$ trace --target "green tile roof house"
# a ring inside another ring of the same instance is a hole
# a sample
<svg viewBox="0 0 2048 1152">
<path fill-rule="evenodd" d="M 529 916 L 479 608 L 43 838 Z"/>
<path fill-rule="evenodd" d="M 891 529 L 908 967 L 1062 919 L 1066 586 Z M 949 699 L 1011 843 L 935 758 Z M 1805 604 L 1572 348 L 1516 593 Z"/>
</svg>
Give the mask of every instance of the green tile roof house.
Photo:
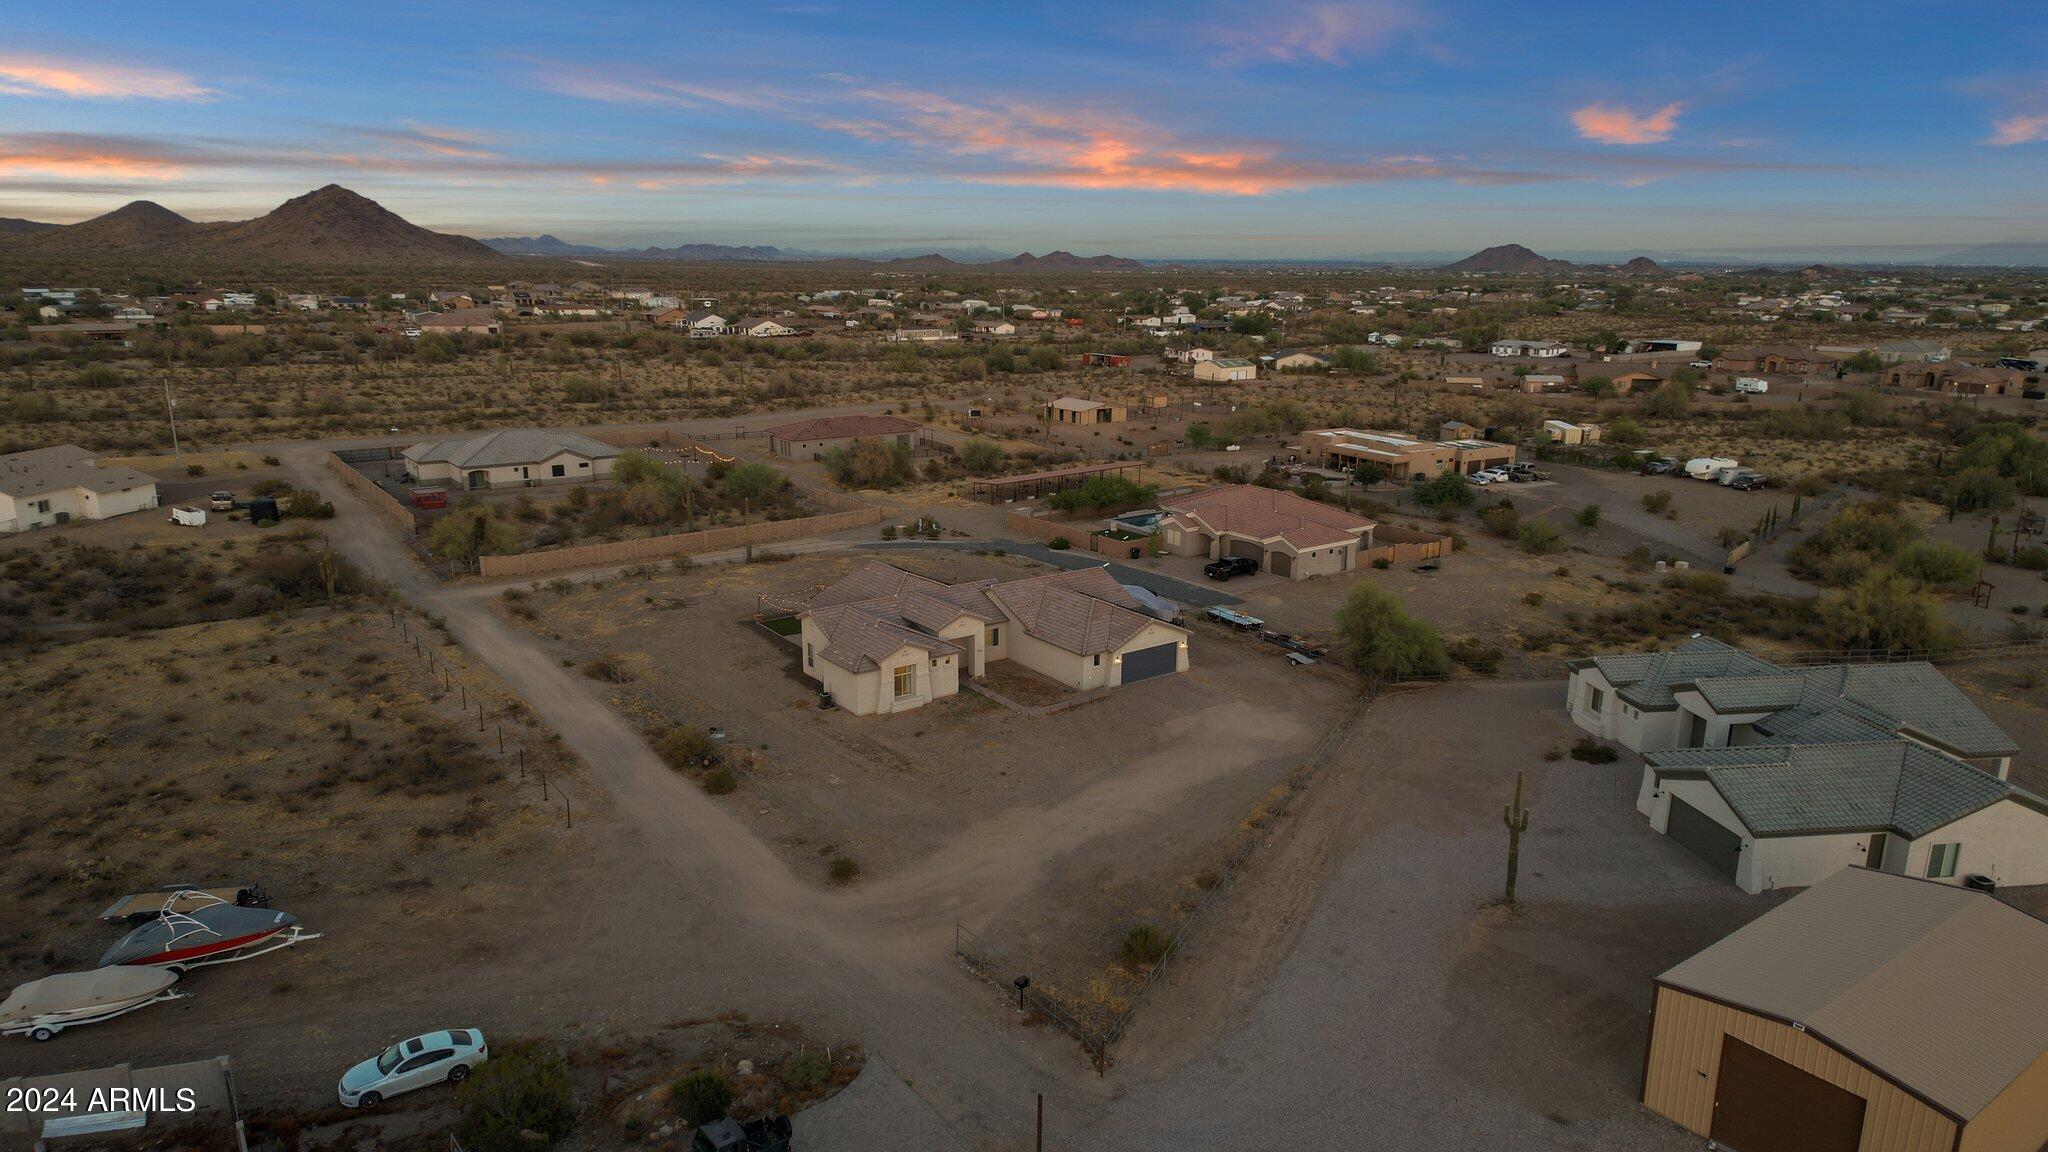
<svg viewBox="0 0 2048 1152">
<path fill-rule="evenodd" d="M 1576 725 L 1644 757 L 1637 806 L 1655 830 L 1672 837 L 1749 892 L 1811 885 L 1849 864 L 1955 884 L 1976 873 L 2008 885 L 2048 884 L 2048 800 L 2007 780 L 2016 744 L 1943 675 L 1926 663 L 1782 668 L 1713 639 L 1696 638 L 1665 652 L 1593 657 L 1570 662 L 1567 708 Z"/>
</svg>

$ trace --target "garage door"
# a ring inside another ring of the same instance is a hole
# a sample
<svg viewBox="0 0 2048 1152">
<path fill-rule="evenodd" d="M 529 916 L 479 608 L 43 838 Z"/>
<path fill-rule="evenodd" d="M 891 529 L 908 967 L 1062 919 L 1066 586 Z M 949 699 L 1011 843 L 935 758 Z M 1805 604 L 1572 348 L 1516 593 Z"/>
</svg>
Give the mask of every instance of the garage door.
<svg viewBox="0 0 2048 1152">
<path fill-rule="evenodd" d="M 1724 1037 L 1710 1137 L 1714 1142 L 1734 1152 L 1857 1152 L 1861 1140 L 1866 1099 L 1731 1037 Z"/>
<path fill-rule="evenodd" d="M 1666 834 L 1692 851 L 1731 879 L 1735 879 L 1741 841 L 1740 837 L 1700 811 L 1674 796 L 1671 802 Z"/>
<path fill-rule="evenodd" d="M 1227 540 L 1227 547 L 1226 554 L 1232 556 L 1240 556 L 1263 561 L 1265 553 L 1264 547 L 1260 542 L 1237 539 Z"/>
<path fill-rule="evenodd" d="M 1276 551 L 1270 554 L 1271 563 L 1270 570 L 1273 575 L 1288 578 L 1292 578 L 1294 558 L 1288 554 Z"/>
<path fill-rule="evenodd" d="M 1161 675 L 1170 674 L 1176 671 L 1178 662 L 1178 641 L 1131 651 L 1123 655 L 1121 684 L 1127 685 Z"/>
</svg>

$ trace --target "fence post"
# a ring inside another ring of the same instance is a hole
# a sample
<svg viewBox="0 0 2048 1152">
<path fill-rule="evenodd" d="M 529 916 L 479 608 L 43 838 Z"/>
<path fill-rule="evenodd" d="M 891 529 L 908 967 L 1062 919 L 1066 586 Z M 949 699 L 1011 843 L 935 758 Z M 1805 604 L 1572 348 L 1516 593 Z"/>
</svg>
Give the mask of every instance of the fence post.
<svg viewBox="0 0 2048 1152">
<path fill-rule="evenodd" d="M 479 720 L 479 731 L 483 732 L 486 728 L 483 703 L 480 699 L 477 703 L 477 708 Z"/>
</svg>

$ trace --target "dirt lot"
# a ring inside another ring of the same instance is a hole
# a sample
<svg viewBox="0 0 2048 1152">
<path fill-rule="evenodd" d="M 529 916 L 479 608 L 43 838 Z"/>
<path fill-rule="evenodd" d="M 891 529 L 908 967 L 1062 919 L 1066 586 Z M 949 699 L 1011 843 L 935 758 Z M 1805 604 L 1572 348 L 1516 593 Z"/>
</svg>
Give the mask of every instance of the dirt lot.
<svg viewBox="0 0 2048 1152">
<path fill-rule="evenodd" d="M 609 652 L 635 676 L 613 694 L 620 707 L 651 727 L 664 708 L 696 724 L 721 727 L 756 756 L 727 804 L 808 877 L 823 881 L 827 860 L 848 855 L 876 881 L 916 863 L 954 855 L 999 871 L 987 848 L 1050 816 L 1055 819 L 1056 851 L 1036 858 L 1020 846 L 1012 866 L 1030 872 L 1042 858 L 1048 898 L 1005 906 L 974 928 L 1076 1000 L 1113 1005 L 1121 994 L 1104 970 L 1118 954 L 1118 940 L 1133 925 L 1169 922 L 1200 874 L 1218 864 L 1226 841 L 1338 714 L 1350 688 L 1340 680 L 1292 669 L 1276 649 L 1197 641 L 1189 673 L 1140 685 L 1052 715 L 1021 716 L 968 691 L 898 717 L 860 717 L 816 708 L 816 687 L 796 667 L 796 649 L 749 622 L 761 594 L 789 597 L 830 581 L 871 559 L 839 554 L 765 565 L 720 565 L 526 596 L 544 615 L 534 625 Z M 1021 576 L 1044 570 L 1026 559 L 949 552 L 943 556 L 891 553 L 902 566 L 944 580 Z M 1135 829 L 1108 843 L 1097 840 L 1098 821 L 1144 809 Z M 563 659 L 581 661 L 588 648 L 564 646 Z"/>
</svg>

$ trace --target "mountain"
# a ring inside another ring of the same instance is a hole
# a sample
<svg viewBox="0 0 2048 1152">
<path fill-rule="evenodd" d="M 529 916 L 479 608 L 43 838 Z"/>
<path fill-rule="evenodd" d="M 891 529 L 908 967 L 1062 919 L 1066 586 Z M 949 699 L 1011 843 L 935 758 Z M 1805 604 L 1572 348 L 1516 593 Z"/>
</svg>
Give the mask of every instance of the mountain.
<svg viewBox="0 0 2048 1152">
<path fill-rule="evenodd" d="M 535 237 L 504 237 L 484 239 L 482 243 L 505 255 L 569 258 L 631 260 L 728 261 L 785 260 L 785 253 L 772 246 L 732 246 L 712 244 L 683 244 L 668 248 L 650 246 L 638 249 L 619 249 L 565 242 L 550 233 Z"/>
<path fill-rule="evenodd" d="M 1567 261 L 1549 259 L 1519 244 L 1509 244 L 1490 247 L 1456 262 L 1444 266 L 1443 270 L 1453 272 L 1481 272 L 1530 273 L 1577 270 L 1577 266 Z"/>
<path fill-rule="evenodd" d="M 52 224 L 18 218 L 0 218 L 0 236 L 9 235 L 23 235 L 48 230 L 60 226 Z"/>
<path fill-rule="evenodd" d="M 1983 266 L 2048 267 L 2048 241 L 2033 241 L 2011 240 L 1977 245 L 1935 258 L 1935 263 Z"/>
<path fill-rule="evenodd" d="M 1657 262 L 1646 256 L 1637 256 L 1618 267 L 1617 273 L 1623 275 L 1652 275 L 1661 273 L 1663 269 Z"/>
<path fill-rule="evenodd" d="M 1026 252 L 1008 260 L 992 262 L 985 267 L 1006 267 L 1021 271 L 1057 271 L 1074 269 L 1089 270 L 1133 270 L 1145 267 L 1141 262 L 1133 259 L 1108 255 L 1080 257 L 1063 250 L 1057 250 L 1040 257 Z"/>
<path fill-rule="evenodd" d="M 500 255 L 474 239 L 434 232 L 410 223 L 371 200 L 337 185 L 330 185 L 284 203 L 264 216 L 241 222 L 196 223 L 149 201 L 137 201 L 113 212 L 78 224 L 32 232 L 9 244 L 9 253 L 26 255 L 196 259 L 242 263 L 324 263 L 346 265 L 467 263 L 496 262 Z"/>
</svg>

